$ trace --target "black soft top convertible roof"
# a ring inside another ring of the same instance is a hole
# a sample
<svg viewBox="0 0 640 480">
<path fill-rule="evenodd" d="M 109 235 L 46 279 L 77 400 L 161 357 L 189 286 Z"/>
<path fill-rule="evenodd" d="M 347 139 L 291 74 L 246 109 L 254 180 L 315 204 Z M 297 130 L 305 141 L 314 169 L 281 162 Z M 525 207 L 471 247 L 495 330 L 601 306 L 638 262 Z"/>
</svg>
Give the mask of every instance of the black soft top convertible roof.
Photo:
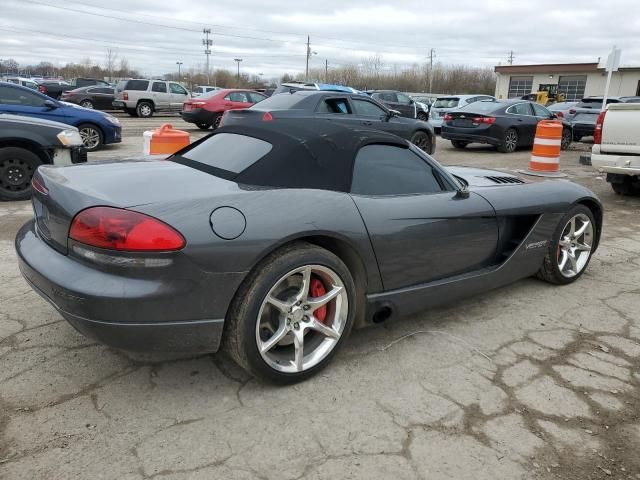
<svg viewBox="0 0 640 480">
<path fill-rule="evenodd" d="M 350 127 L 322 119 L 308 119 L 276 119 L 264 122 L 259 125 L 234 125 L 219 128 L 212 134 L 177 153 L 171 160 L 187 165 L 241 184 L 287 188 L 309 188 L 349 192 L 351 184 L 354 160 L 359 148 L 369 144 L 385 144 L 409 148 L 409 142 L 392 134 L 376 130 L 357 127 Z M 253 137 L 270 143 L 273 147 L 268 153 L 238 174 L 189 160 L 181 156 L 191 148 L 222 132 Z"/>
</svg>

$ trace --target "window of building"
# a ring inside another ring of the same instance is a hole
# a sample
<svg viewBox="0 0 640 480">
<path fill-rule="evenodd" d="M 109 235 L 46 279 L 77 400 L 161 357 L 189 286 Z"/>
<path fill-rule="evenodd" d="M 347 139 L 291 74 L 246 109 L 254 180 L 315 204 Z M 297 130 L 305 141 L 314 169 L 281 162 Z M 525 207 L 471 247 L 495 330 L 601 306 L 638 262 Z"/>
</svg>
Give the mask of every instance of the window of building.
<svg viewBox="0 0 640 480">
<path fill-rule="evenodd" d="M 533 76 L 511 76 L 510 79 L 508 94 L 508 98 L 519 98 L 532 92 Z"/>
<path fill-rule="evenodd" d="M 559 76 L 558 91 L 564 93 L 567 101 L 576 101 L 582 99 L 584 95 L 587 77 L 586 75 L 581 75 L 577 76 Z"/>
</svg>

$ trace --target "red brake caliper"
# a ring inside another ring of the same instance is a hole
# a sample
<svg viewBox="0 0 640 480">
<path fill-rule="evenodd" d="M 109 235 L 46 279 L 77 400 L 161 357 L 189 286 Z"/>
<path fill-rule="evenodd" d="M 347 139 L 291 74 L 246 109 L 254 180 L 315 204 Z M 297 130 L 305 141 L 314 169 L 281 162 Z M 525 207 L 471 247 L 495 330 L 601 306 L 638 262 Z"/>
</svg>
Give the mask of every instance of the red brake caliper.
<svg viewBox="0 0 640 480">
<path fill-rule="evenodd" d="M 310 284 L 310 289 L 309 293 L 312 298 L 320 297 L 327 292 L 325 287 L 321 280 L 317 278 L 312 278 Z M 315 310 L 314 315 L 320 322 L 324 323 L 327 315 L 327 306 L 325 305 Z"/>
</svg>

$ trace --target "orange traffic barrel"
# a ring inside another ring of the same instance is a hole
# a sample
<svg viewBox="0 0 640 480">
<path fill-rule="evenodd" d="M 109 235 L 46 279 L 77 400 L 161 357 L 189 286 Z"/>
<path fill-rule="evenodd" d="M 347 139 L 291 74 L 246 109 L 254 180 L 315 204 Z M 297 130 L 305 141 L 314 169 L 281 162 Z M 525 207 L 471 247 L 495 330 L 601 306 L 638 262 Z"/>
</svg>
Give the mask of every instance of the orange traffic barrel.
<svg viewBox="0 0 640 480">
<path fill-rule="evenodd" d="M 170 155 L 187 146 L 190 144 L 190 137 L 188 132 L 175 129 L 171 124 L 163 124 L 159 129 L 155 129 L 151 131 L 145 131 L 143 135 L 144 139 L 144 144 L 143 151 L 144 155 Z"/>
<path fill-rule="evenodd" d="M 556 177 L 565 175 L 559 172 L 559 165 L 563 128 L 562 122 L 558 120 L 541 120 L 537 125 L 532 154 L 530 160 L 527 170 L 522 172 L 532 175 L 545 176 L 552 176 Z"/>
</svg>

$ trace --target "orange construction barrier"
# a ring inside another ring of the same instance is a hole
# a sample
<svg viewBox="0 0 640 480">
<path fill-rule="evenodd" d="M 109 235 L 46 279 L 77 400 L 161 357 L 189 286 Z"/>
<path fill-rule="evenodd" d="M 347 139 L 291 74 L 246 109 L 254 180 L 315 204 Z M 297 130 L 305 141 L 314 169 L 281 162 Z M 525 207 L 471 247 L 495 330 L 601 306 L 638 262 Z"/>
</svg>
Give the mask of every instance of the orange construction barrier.
<svg viewBox="0 0 640 480">
<path fill-rule="evenodd" d="M 143 135 L 144 140 L 143 155 L 170 155 L 190 144 L 190 137 L 188 132 L 175 129 L 171 124 L 163 124 L 160 128 L 150 131 L 145 131 Z"/>
<path fill-rule="evenodd" d="M 559 172 L 559 165 L 563 128 L 562 122 L 558 120 L 541 120 L 537 125 L 532 154 L 526 173 L 531 175 L 548 176 L 566 176 Z"/>
</svg>

